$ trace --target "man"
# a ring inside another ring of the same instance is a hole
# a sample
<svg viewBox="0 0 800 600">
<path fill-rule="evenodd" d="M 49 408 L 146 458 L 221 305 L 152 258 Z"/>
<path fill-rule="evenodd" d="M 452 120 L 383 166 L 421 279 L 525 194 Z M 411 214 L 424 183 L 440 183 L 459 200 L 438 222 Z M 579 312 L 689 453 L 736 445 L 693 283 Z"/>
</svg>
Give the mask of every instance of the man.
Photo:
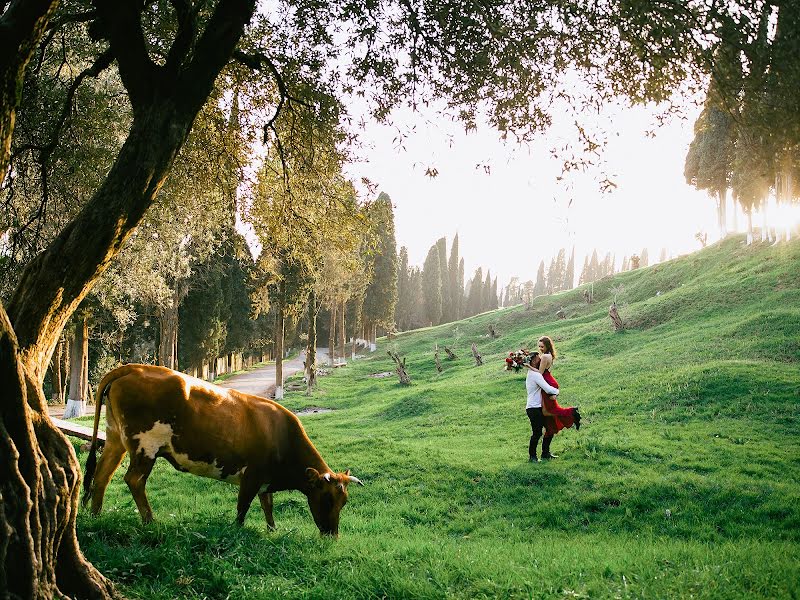
<svg viewBox="0 0 800 600">
<path fill-rule="evenodd" d="M 526 381 L 527 397 L 526 412 L 531 423 L 532 433 L 529 444 L 529 462 L 539 462 L 537 455 L 537 448 L 539 440 L 542 436 L 543 429 L 545 430 L 544 439 L 542 443 L 542 459 L 553 459 L 558 457 L 550 453 L 550 445 L 552 440 L 554 427 L 548 427 L 548 419 L 553 419 L 542 414 L 542 391 L 552 395 L 558 395 L 559 389 L 548 384 L 539 371 L 540 358 L 538 352 L 533 352 L 530 361 L 524 364 L 528 370 Z"/>
</svg>

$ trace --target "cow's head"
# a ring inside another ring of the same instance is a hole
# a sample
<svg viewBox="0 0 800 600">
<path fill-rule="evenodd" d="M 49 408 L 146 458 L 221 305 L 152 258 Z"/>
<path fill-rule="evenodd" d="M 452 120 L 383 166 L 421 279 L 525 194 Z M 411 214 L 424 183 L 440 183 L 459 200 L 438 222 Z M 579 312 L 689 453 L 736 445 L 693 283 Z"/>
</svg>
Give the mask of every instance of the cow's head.
<svg viewBox="0 0 800 600">
<path fill-rule="evenodd" d="M 326 472 L 321 474 L 315 468 L 306 468 L 309 484 L 309 491 L 307 495 L 310 509 L 313 517 L 322 535 L 338 536 L 339 518 L 341 509 L 346 503 L 348 498 L 347 487 L 350 482 L 354 482 L 360 485 L 364 485 L 358 478 L 351 476 L 349 469 L 343 473 L 336 473 Z"/>
</svg>

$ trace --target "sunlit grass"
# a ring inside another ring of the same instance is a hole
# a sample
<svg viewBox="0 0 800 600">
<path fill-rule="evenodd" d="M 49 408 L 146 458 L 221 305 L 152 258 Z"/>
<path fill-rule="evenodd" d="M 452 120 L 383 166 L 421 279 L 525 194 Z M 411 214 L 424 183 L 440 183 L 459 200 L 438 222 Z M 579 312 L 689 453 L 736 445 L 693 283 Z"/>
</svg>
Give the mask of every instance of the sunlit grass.
<svg viewBox="0 0 800 600">
<path fill-rule="evenodd" d="M 367 486 L 354 489 L 342 515 L 341 539 L 320 539 L 303 496 L 296 492 L 276 495 L 276 533 L 268 532 L 256 502 L 243 530 L 234 526 L 236 487 L 178 473 L 161 460 L 147 484 L 157 523 L 142 527 L 119 470 L 109 488 L 101 517 L 79 514 L 79 534 L 85 554 L 132 598 L 261 598 L 277 596 L 335 598 L 547 598 L 792 598 L 800 594 L 800 444 L 797 411 L 800 386 L 800 243 L 745 248 L 737 237 L 703 252 L 594 284 L 595 304 L 584 303 L 581 289 L 537 300 L 532 310 L 517 307 L 383 341 L 374 355 L 324 377 L 314 398 L 290 392 L 283 403 L 296 410 L 312 404 L 336 410 L 302 418 L 311 438 L 333 469 L 350 468 Z M 524 413 L 524 375 L 501 371 L 504 352 L 532 344 L 542 333 L 553 336 L 561 354 L 554 371 L 563 388 L 562 404 L 580 404 L 586 427 L 561 433 L 553 444 L 559 461 L 527 464 L 528 423 Z M 385 349 L 392 347 L 406 357 L 413 385 L 402 388 L 395 378 L 373 379 L 368 374 L 393 369 Z M 615 334 L 606 313 L 614 293 L 631 329 Z M 433 360 L 433 346 L 451 346 L 460 357 L 438 375 Z M 487 364 L 476 368 L 468 350 L 474 340 Z M 486 333 L 491 322 L 502 336 L 492 341 Z M 569 318 L 556 321 L 555 312 L 563 306 Z"/>
</svg>

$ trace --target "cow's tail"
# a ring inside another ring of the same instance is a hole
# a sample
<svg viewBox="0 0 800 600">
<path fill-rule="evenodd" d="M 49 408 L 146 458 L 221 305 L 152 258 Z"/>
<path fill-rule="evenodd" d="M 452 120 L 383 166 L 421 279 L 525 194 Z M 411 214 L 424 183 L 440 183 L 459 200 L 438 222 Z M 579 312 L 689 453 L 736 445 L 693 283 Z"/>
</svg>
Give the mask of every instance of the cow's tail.
<svg viewBox="0 0 800 600">
<path fill-rule="evenodd" d="M 84 491 L 82 502 L 84 505 L 88 502 L 92 495 L 92 483 L 96 467 L 96 457 L 98 444 L 97 437 L 103 400 L 107 395 L 108 389 L 111 383 L 120 377 L 128 373 L 128 369 L 124 367 L 120 367 L 106 374 L 97 387 L 95 398 L 95 415 L 93 427 L 93 431 L 89 453 L 84 471 L 84 479 L 83 483 Z"/>
</svg>

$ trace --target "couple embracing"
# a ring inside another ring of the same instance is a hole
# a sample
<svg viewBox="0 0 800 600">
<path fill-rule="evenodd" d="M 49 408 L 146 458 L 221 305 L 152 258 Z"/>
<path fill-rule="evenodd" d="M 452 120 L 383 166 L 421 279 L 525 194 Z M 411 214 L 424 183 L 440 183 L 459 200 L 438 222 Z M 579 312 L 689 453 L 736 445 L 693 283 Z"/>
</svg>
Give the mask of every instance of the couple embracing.
<svg viewBox="0 0 800 600">
<path fill-rule="evenodd" d="M 542 459 L 557 458 L 550 452 L 550 446 L 553 436 L 563 428 L 575 425 L 576 430 L 580 429 L 581 417 L 577 407 L 562 408 L 556 400 L 559 390 L 558 384 L 549 371 L 557 354 L 552 341 L 547 335 L 538 339 L 538 352 L 533 352 L 530 361 L 524 364 L 528 371 L 526 379 L 527 398 L 526 411 L 530 421 L 532 430 L 529 446 L 529 461 L 538 463 L 537 448 L 544 429 L 544 438 L 542 444 Z"/>
</svg>

